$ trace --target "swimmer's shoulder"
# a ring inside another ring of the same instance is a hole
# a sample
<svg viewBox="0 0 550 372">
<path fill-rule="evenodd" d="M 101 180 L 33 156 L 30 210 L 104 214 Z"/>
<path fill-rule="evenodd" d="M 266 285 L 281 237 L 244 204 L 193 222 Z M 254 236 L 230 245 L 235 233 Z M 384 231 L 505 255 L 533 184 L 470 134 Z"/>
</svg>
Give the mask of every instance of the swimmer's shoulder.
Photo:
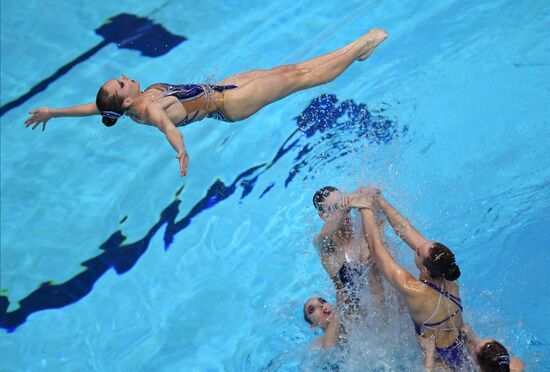
<svg viewBox="0 0 550 372">
<path fill-rule="evenodd" d="M 166 90 L 163 86 L 163 84 L 161 83 L 156 83 L 147 87 L 144 91 L 145 92 L 147 92 L 151 90 L 157 90 L 163 92 Z"/>
</svg>

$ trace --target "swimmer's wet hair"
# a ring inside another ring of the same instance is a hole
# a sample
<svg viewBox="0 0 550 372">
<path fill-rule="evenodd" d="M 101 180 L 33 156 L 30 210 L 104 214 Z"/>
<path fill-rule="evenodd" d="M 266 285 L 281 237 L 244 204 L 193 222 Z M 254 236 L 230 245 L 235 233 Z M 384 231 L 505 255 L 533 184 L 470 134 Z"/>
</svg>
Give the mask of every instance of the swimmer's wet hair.
<svg viewBox="0 0 550 372">
<path fill-rule="evenodd" d="M 117 121 L 116 114 L 122 116 L 125 111 L 122 106 L 124 100 L 116 94 L 110 94 L 105 88 L 101 87 L 98 92 L 96 98 L 96 105 L 102 115 L 102 122 L 104 125 L 109 127 L 114 125 Z M 104 115 L 103 112 L 109 112 L 111 115 Z"/>
<path fill-rule="evenodd" d="M 506 348 L 501 344 L 494 340 L 489 342 L 481 348 L 480 352 L 476 354 L 476 358 L 480 368 L 482 372 L 510 372 L 510 357 L 508 352 Z"/>
<path fill-rule="evenodd" d="M 304 319 L 308 324 L 312 325 L 313 323 L 309 318 L 305 309 L 304 307 L 303 313 Z"/>
<path fill-rule="evenodd" d="M 307 301 L 304 303 L 303 310 L 303 315 L 304 319 L 309 325 L 313 325 L 313 322 L 309 317 L 307 313 L 306 307 Z"/>
<path fill-rule="evenodd" d="M 435 242 L 429 251 L 429 257 L 425 259 L 423 263 L 428 270 L 432 278 L 437 278 L 441 277 L 449 281 L 453 281 L 459 278 L 461 274 L 460 270 L 455 261 L 455 256 L 449 248 L 440 243 Z"/>
<path fill-rule="evenodd" d="M 324 212 L 324 201 L 327 196 L 334 191 L 338 191 L 338 189 L 332 186 L 325 186 L 317 191 L 314 195 L 313 198 L 313 204 L 318 211 L 323 212 Z"/>
</svg>

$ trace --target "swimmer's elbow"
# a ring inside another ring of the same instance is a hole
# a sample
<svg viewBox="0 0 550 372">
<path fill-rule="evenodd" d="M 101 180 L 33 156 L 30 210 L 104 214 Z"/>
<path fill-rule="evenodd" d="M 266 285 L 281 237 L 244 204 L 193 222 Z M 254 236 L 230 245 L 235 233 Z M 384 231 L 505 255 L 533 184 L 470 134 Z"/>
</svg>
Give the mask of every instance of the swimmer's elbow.
<svg viewBox="0 0 550 372">
<path fill-rule="evenodd" d="M 181 133 L 171 122 L 159 121 L 156 125 L 157 128 L 167 136 L 182 136 Z"/>
</svg>

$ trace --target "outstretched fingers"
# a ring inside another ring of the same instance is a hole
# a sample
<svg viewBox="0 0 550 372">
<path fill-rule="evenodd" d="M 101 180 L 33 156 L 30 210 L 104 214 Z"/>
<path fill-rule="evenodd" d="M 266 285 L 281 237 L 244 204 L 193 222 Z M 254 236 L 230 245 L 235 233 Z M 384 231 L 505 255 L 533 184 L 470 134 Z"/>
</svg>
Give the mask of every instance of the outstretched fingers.
<svg viewBox="0 0 550 372">
<path fill-rule="evenodd" d="M 32 129 L 34 130 L 37 127 L 42 123 L 43 124 L 42 131 L 44 131 L 47 123 L 49 119 L 53 118 L 53 111 L 47 107 L 42 107 L 37 109 L 32 110 L 28 113 L 31 115 L 25 122 L 26 127 L 33 125 Z"/>
<path fill-rule="evenodd" d="M 32 125 L 33 130 L 41 124 L 43 124 L 42 129 L 43 132 L 46 128 L 46 124 L 48 120 L 40 116 L 37 110 L 34 110 L 29 112 L 32 116 L 26 119 L 24 123 L 25 123 L 26 128 L 27 128 Z"/>
</svg>

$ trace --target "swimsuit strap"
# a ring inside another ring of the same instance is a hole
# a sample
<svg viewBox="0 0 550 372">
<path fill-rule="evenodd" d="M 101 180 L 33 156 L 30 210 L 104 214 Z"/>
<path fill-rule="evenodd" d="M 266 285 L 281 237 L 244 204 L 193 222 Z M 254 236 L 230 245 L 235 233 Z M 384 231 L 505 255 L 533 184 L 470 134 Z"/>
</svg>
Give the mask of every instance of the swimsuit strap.
<svg viewBox="0 0 550 372">
<path fill-rule="evenodd" d="M 435 284 L 425 280 L 420 280 L 426 285 L 440 293 L 442 295 L 446 297 L 454 303 L 462 310 L 461 300 L 459 297 L 455 296 L 449 292 L 442 288 L 436 285 Z"/>
<path fill-rule="evenodd" d="M 440 293 L 437 305 L 434 311 L 431 316 L 424 321 L 422 325 L 428 328 L 432 328 L 442 324 L 446 322 L 463 310 L 461 303 L 461 299 L 453 295 L 444 289 L 432 283 L 425 280 L 420 280 L 426 285 Z M 440 321 L 432 323 L 427 323 L 437 314 L 443 295 L 459 307 L 454 313 L 453 313 L 448 316 L 444 319 Z M 439 330 L 456 330 L 456 326 L 455 328 L 444 329 L 436 328 Z"/>
<path fill-rule="evenodd" d="M 457 309 L 457 310 L 446 318 L 438 322 L 432 323 L 426 323 L 426 321 L 430 319 L 427 319 L 423 324 L 424 326 L 428 328 L 433 328 L 441 324 L 446 322 L 452 318 L 456 315 L 461 311 L 461 309 Z M 437 328 L 437 330 L 456 330 L 456 326 L 455 328 Z"/>
<path fill-rule="evenodd" d="M 437 314 L 441 301 L 442 297 L 441 293 L 438 298 L 438 302 L 435 309 L 434 310 L 431 316 L 424 320 L 423 325 L 429 324 L 430 323 L 426 323 L 430 320 Z"/>
</svg>

